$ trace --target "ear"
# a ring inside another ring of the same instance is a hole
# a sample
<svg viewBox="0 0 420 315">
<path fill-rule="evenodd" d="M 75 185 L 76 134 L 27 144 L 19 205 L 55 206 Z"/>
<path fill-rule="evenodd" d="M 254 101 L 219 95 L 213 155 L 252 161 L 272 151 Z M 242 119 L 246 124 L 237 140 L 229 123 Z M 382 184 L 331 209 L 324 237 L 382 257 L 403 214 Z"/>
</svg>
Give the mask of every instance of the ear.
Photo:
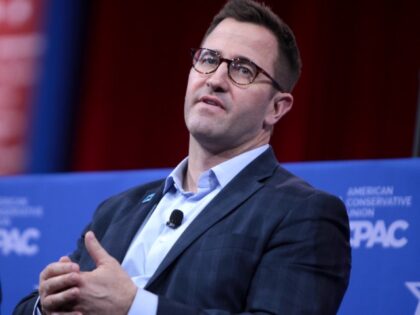
<svg viewBox="0 0 420 315">
<path fill-rule="evenodd" d="M 264 125 L 267 127 L 271 127 L 275 125 L 292 107 L 293 103 L 293 98 L 292 94 L 288 93 L 277 92 L 272 98 L 264 120 Z"/>
</svg>

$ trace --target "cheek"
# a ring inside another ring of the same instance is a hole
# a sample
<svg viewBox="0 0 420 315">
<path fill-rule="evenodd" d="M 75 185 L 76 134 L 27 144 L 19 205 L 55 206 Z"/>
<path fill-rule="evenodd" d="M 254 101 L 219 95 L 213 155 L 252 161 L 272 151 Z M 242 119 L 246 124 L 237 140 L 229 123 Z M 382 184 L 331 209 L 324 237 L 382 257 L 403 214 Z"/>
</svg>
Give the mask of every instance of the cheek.
<svg viewBox="0 0 420 315">
<path fill-rule="evenodd" d="M 194 70 L 192 69 L 191 69 L 188 77 L 187 88 L 187 92 L 193 91 L 205 84 L 205 78 Z"/>
<path fill-rule="evenodd" d="M 198 98 L 200 94 L 200 90 L 204 88 L 206 83 L 206 78 L 201 75 L 194 70 L 192 69 L 191 68 L 190 73 L 188 79 L 186 91 L 184 100 L 184 104 L 185 110 L 193 105 L 194 101 Z"/>
<path fill-rule="evenodd" d="M 236 98 L 235 103 L 238 105 L 239 115 L 243 116 L 243 119 L 251 120 L 256 121 L 262 121 L 265 117 L 269 111 L 270 103 L 265 94 L 261 95 L 258 94 L 253 97 L 249 95 L 244 97 Z"/>
<path fill-rule="evenodd" d="M 196 81 L 194 78 L 191 70 L 188 78 L 185 96 L 185 102 L 184 104 L 185 108 L 189 106 L 191 104 L 189 104 L 193 98 L 196 82 Z"/>
<path fill-rule="evenodd" d="M 200 81 L 196 74 L 196 72 L 192 69 L 191 68 L 189 75 L 187 85 L 184 102 L 184 118 L 187 123 L 188 120 L 189 112 L 193 104 L 197 94 L 197 90 L 199 89 L 200 85 Z"/>
</svg>

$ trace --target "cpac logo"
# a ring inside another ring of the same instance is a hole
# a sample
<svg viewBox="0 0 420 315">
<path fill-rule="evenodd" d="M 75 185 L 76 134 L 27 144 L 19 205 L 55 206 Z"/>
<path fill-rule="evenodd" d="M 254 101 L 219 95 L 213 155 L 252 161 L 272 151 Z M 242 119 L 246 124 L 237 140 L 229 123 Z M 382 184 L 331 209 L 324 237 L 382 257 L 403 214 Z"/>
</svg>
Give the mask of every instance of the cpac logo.
<svg viewBox="0 0 420 315">
<path fill-rule="evenodd" d="M 417 298 L 418 302 L 415 313 L 414 315 L 420 315 L 420 282 L 406 282 L 405 284 L 407 287 L 416 298 Z"/>
<path fill-rule="evenodd" d="M 32 242 L 40 238 L 40 231 L 35 228 L 29 228 L 21 232 L 16 228 L 14 228 L 10 230 L 4 229 L 0 229 L 0 253 L 6 256 L 13 252 L 19 255 L 25 255 L 30 256 L 35 255 L 39 251 L 39 247 Z"/>
<path fill-rule="evenodd" d="M 358 221 L 351 221 L 350 226 L 352 234 L 351 241 L 351 246 L 354 248 L 358 248 L 364 245 L 367 248 L 371 248 L 376 245 L 379 245 L 385 248 L 400 248 L 406 246 L 408 239 L 402 236 L 403 232 L 408 229 L 409 225 L 407 221 L 403 220 L 398 220 L 393 222 L 387 227 L 383 220 L 379 220 L 375 222 L 364 220 Z"/>
</svg>

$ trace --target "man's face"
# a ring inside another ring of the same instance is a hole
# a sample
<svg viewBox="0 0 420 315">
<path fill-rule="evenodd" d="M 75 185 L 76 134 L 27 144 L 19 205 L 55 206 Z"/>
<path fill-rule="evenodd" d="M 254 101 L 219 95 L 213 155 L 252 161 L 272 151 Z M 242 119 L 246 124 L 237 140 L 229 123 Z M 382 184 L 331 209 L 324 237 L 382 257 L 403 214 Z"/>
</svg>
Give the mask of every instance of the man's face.
<svg viewBox="0 0 420 315">
<path fill-rule="evenodd" d="M 292 100 L 291 95 L 274 90 L 268 78 L 261 74 L 257 76 L 254 82 L 246 86 L 241 86 L 229 80 L 227 62 L 222 62 L 216 72 L 209 74 L 200 74 L 192 68 L 189 77 L 185 100 L 184 113 L 187 127 L 194 141 L 212 151 L 237 150 L 244 151 L 268 142 L 273 124 L 290 108 Z M 224 20 L 212 31 L 204 41 L 202 47 L 217 51 L 224 58 L 232 59 L 238 57 L 249 59 L 265 70 L 274 77 L 274 62 L 277 57 L 277 41 L 273 34 L 265 28 L 256 24 L 240 22 L 230 18 Z M 285 97 L 289 102 L 282 102 Z"/>
</svg>

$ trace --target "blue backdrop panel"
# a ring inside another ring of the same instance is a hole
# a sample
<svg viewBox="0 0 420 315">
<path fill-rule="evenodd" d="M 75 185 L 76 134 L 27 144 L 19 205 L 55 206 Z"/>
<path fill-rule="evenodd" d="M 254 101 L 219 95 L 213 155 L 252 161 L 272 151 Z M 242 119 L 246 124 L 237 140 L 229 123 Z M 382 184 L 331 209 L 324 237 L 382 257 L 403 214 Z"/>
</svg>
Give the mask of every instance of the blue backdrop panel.
<svg viewBox="0 0 420 315">
<path fill-rule="evenodd" d="M 407 160 L 367 161 L 293 164 L 284 165 L 291 171 L 304 178 L 315 186 L 339 196 L 346 203 L 351 223 L 351 240 L 353 251 L 353 265 L 350 286 L 339 313 L 343 315 L 352 314 L 420 314 L 420 267 L 420 159 Z M 38 275 L 45 265 L 72 251 L 78 236 L 89 220 L 98 203 L 107 197 L 135 185 L 165 177 L 170 171 L 166 170 L 33 176 L 0 179 L 0 275 L 2 282 L 4 303 L 3 308 L 4 314 L 9 314 L 19 298 L 31 291 L 38 282 Z"/>
<path fill-rule="evenodd" d="M 343 315 L 366 314 L 411 314 L 420 315 L 420 159 L 386 160 L 326 163 L 289 164 L 288 168 L 314 185 L 341 197 L 346 205 L 350 220 L 353 263 L 350 285 L 339 313 Z"/>
</svg>

